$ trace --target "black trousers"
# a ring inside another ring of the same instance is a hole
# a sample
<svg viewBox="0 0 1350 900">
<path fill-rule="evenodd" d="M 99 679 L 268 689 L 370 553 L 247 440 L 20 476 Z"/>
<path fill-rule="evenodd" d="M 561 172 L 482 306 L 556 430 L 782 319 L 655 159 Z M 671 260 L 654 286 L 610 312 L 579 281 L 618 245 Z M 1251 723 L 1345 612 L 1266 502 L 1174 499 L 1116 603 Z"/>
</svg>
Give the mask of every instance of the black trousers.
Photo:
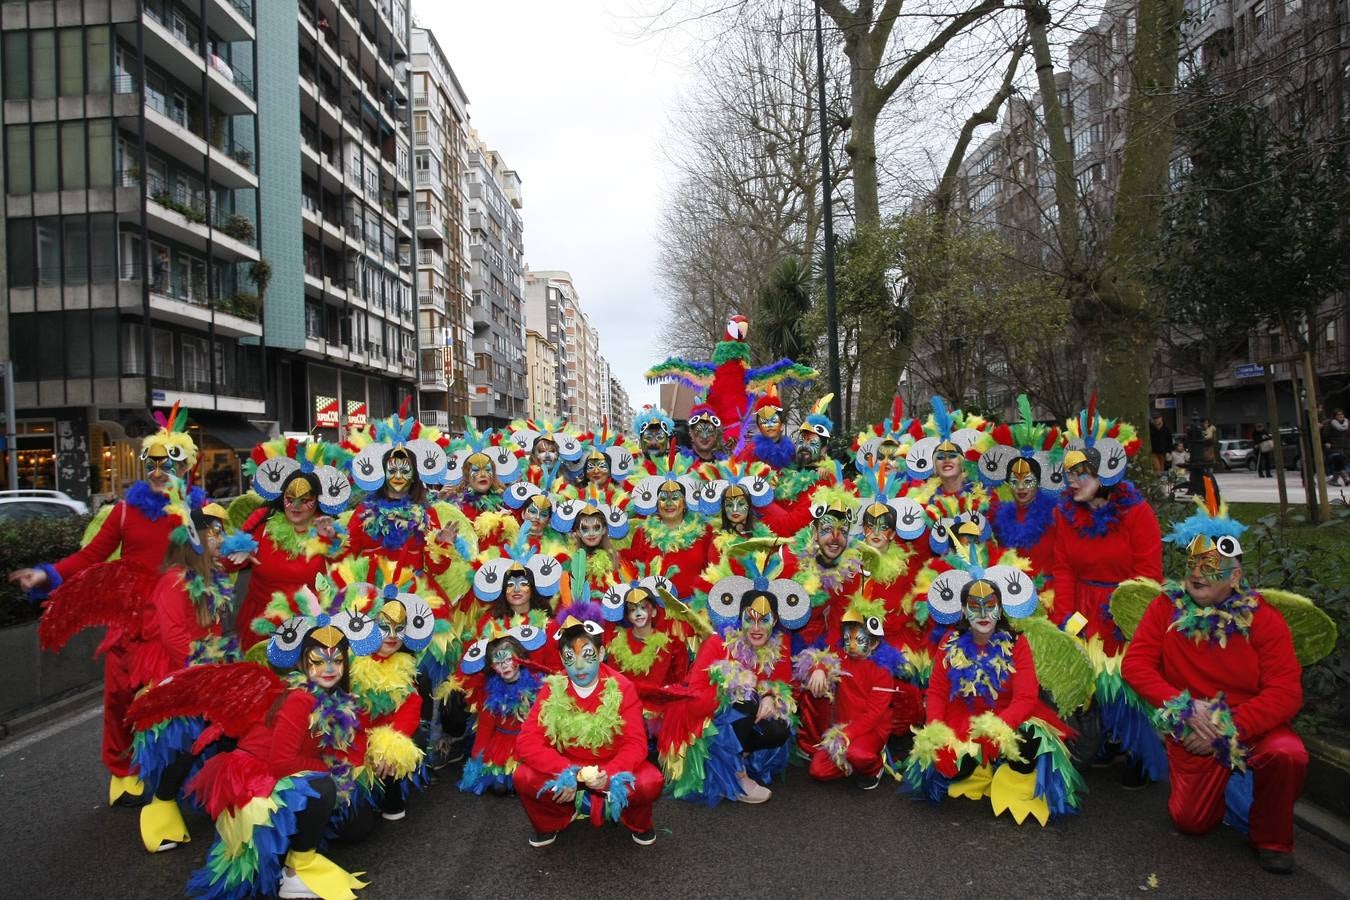
<svg viewBox="0 0 1350 900">
<path fill-rule="evenodd" d="M 787 742 L 789 735 L 788 723 L 781 719 L 767 719 L 758 723 L 754 722 L 758 709 L 758 701 L 744 701 L 733 705 L 735 709 L 744 714 L 742 718 L 733 723 L 732 727 L 745 753 L 754 752 L 759 750 L 776 748 Z"/>
<path fill-rule="evenodd" d="M 175 800 L 190 775 L 197 756 L 190 751 L 184 751 L 165 767 L 162 773 L 154 795 L 157 800 Z M 222 738 L 208 747 L 215 752 L 227 752 L 235 748 L 237 742 L 231 738 Z"/>
<path fill-rule="evenodd" d="M 296 827 L 290 843 L 290 850 L 301 852 L 317 849 L 337 803 L 337 793 L 335 784 L 330 776 L 311 777 L 308 781 L 309 786 L 318 793 L 317 797 L 310 799 L 304 808 L 296 816 Z"/>
</svg>

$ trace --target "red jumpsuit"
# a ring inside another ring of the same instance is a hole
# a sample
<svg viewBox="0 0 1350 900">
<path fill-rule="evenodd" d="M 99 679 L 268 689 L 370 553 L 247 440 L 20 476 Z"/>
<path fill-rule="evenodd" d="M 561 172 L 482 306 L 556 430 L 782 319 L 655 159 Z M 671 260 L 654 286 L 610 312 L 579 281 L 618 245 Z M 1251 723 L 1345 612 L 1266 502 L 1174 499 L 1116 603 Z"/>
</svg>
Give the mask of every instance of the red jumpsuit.
<svg viewBox="0 0 1350 900">
<path fill-rule="evenodd" d="M 612 681 L 622 691 L 621 725 L 608 743 L 594 750 L 572 746 L 559 748 L 552 743 L 539 721 L 540 709 L 558 684 L 557 680 L 546 681 L 516 740 L 516 753 L 519 763 L 514 775 L 514 783 L 534 830 L 543 833 L 557 832 L 567 827 L 574 817 L 574 805 L 556 803 L 549 792 L 538 796 L 546 783 L 573 766 L 597 766 L 611 776 L 624 772 L 631 773 L 636 781 L 629 790 L 628 802 L 621 816 L 622 823 L 635 834 L 651 831 L 653 805 L 660 795 L 664 782 L 661 774 L 647 759 L 648 747 L 641 702 L 633 683 L 607 666 L 601 665 L 596 686 L 589 697 L 580 697 L 569 679 L 562 687 L 584 713 L 595 713 Z M 593 810 L 602 802 L 597 794 Z"/>
<path fill-rule="evenodd" d="M 62 580 L 67 580 L 92 565 L 104 562 L 120 548 L 120 557 L 151 571 L 160 569 L 169 545 L 171 532 L 180 524 L 176 516 L 162 514 L 152 520 L 136 505 L 120 500 L 111 511 L 99 531 L 84 548 L 52 565 Z M 105 767 L 115 776 L 131 775 L 132 732 L 125 722 L 126 712 L 137 690 L 147 682 L 137 679 L 136 657 L 145 642 L 141 635 L 128 634 L 117 628 L 110 628 L 98 649 L 105 654 L 103 709 L 104 717 L 102 756 Z"/>
<path fill-rule="evenodd" d="M 316 576 L 326 574 L 329 558 L 321 552 L 309 557 L 303 552 L 296 556 L 292 556 L 277 546 L 266 533 L 267 519 L 266 514 L 257 522 L 252 516 L 244 528 L 259 545 L 255 554 L 259 563 L 250 567 L 247 592 L 242 601 L 236 618 L 241 653 L 267 637 L 253 631 L 252 624 L 255 619 L 262 616 L 274 593 L 279 591 L 291 598 L 302 587 L 313 585 Z"/>
<path fill-rule="evenodd" d="M 1057 530 L 1053 510 L 1048 525 L 1028 548 L 1019 538 L 1030 538 L 1020 530 L 1028 526 L 1028 507 L 1019 505 L 1012 501 L 1000 501 L 997 495 L 993 495 L 989 514 L 995 538 L 1001 546 L 1016 551 L 1018 555 L 1028 559 L 1031 563 L 1031 576 L 1044 576 L 1048 584 L 1052 581 L 1055 565 L 1055 538 Z M 1053 507 L 1053 499 L 1042 493 L 1049 500 Z M 1041 594 L 1045 592 L 1045 586 L 1041 586 Z"/>
<path fill-rule="evenodd" d="M 1151 705 L 1159 707 L 1187 689 L 1196 699 L 1209 699 L 1223 692 L 1253 773 L 1253 800 L 1249 815 L 1249 840 L 1256 848 L 1282 852 L 1293 850 L 1293 806 L 1302 790 L 1309 755 L 1289 724 L 1302 703 L 1301 670 L 1284 616 L 1261 600 L 1254 612 L 1248 635 L 1230 634 L 1224 647 L 1210 641 L 1199 642 L 1170 628 L 1176 610 L 1170 598 L 1162 594 L 1150 604 L 1126 652 L 1122 667 L 1123 678 Z M 1166 741 L 1170 782 L 1169 813 L 1179 831 L 1190 834 L 1206 833 L 1222 820 L 1225 809 L 1225 789 L 1232 771 L 1212 757 L 1191 754 L 1176 740 Z"/>
<path fill-rule="evenodd" d="M 634 656 L 641 654 L 647 647 L 647 643 L 633 633 L 632 628 L 617 628 L 608 641 L 609 651 L 608 660 L 611 665 L 632 681 L 644 705 L 646 716 L 654 728 L 658 726 L 666 701 L 661 698 L 660 689 L 670 685 L 677 685 L 683 681 L 689 670 L 689 655 L 684 641 L 670 636 L 645 671 L 638 671 L 629 660 L 622 659 L 615 655 L 614 648 L 618 641 Z"/>
<path fill-rule="evenodd" d="M 187 666 L 193 644 L 210 636 L 218 636 L 222 633 L 219 622 L 205 627 L 199 623 L 194 605 L 184 582 L 182 569 L 174 568 L 163 574 L 150 595 L 149 604 L 154 614 L 145 619 L 142 633 L 145 641 L 146 661 L 157 670 L 145 683 L 156 682 L 170 673 Z"/>
<path fill-rule="evenodd" d="M 1003 682 L 996 701 L 992 706 L 979 695 L 963 698 L 951 698 L 951 684 L 946 651 L 947 642 L 958 639 L 954 630 L 946 637 L 934 660 L 926 697 L 927 722 L 944 721 L 962 741 L 968 739 L 971 720 L 982 713 L 991 710 L 1011 728 L 1017 729 L 1033 716 L 1041 719 L 1063 735 L 1070 731 L 1039 694 L 1040 687 L 1030 647 L 1025 636 L 1017 636 L 1012 651 L 1012 673 Z"/>
<path fill-rule="evenodd" d="M 1076 610 L 1089 622 L 1080 636 L 1086 641 L 1095 635 L 1100 635 L 1108 657 L 1118 654 L 1125 644 L 1109 614 L 1109 596 L 1122 581 L 1145 576 L 1161 583 L 1163 577 L 1161 532 L 1151 506 L 1142 501 L 1119 511 L 1119 517 L 1100 537 L 1085 533 L 1092 527 L 1093 513 L 1085 505 L 1068 501 L 1057 508 L 1055 515 L 1053 582 L 1055 593 L 1056 619 L 1061 622 Z M 1127 482 L 1116 488 L 1117 493 L 1124 488 L 1134 492 Z"/>
<path fill-rule="evenodd" d="M 830 744 L 830 733 L 837 727 L 847 739 L 846 762 L 854 772 L 867 776 L 874 776 L 882 769 L 881 752 L 891 731 L 891 705 L 895 680 L 893 675 L 868 657 L 856 658 L 845 655 L 840 662 L 842 675 L 836 688 L 833 706 L 834 727 L 825 733 L 825 744 Z M 826 747 L 817 747 L 810 759 L 809 772 L 812 777 L 821 780 L 831 780 L 844 777 L 847 773 L 838 766 Z"/>
</svg>

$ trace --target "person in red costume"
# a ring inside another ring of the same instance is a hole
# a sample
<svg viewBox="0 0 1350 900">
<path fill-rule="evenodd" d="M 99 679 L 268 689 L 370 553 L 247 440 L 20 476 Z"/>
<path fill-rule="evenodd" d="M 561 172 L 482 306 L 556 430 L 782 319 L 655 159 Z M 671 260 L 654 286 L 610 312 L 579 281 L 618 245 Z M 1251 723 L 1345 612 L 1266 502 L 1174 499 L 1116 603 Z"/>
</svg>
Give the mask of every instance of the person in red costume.
<svg viewBox="0 0 1350 900">
<path fill-rule="evenodd" d="M 1017 400 L 1021 421 L 1015 424 L 999 424 L 990 432 L 995 444 L 984 451 L 979 462 L 979 477 L 993 493 L 989 515 L 995 539 L 1003 546 L 1014 550 L 1031 561 L 1033 573 L 1038 577 L 1043 604 L 1054 615 L 1053 598 L 1048 592 L 1051 587 L 1055 562 L 1055 511 L 1064 483 L 1062 441 L 1058 428 L 1036 424 L 1028 396 L 1021 394 Z"/>
<path fill-rule="evenodd" d="M 519 761 L 513 781 L 534 831 L 528 843 L 534 847 L 548 846 L 576 818 L 589 818 L 598 825 L 606 820 L 622 822 L 638 845 L 650 845 L 657 839 L 651 813 L 664 785 L 661 773 L 647 760 L 647 742 L 642 703 L 632 682 L 604 664 L 605 652 L 599 607 L 594 604 L 575 604 L 560 611 L 554 636 L 567 674 L 548 676 L 515 744 Z"/>
<path fill-rule="evenodd" d="M 684 470 L 684 464 L 678 460 L 672 446 L 664 472 L 644 478 L 634 487 L 630 497 L 629 510 L 640 517 L 632 542 L 620 555 L 627 563 L 644 563 L 660 556 L 667 576 L 675 584 L 675 593 L 682 597 L 690 596 L 696 588 L 701 587 L 700 579 L 707 562 L 713 534 L 698 511 L 700 486 L 698 480 Z"/>
<path fill-rule="evenodd" d="M 530 652 L 544 645 L 547 640 L 547 632 L 522 620 L 509 627 L 500 618 L 487 621 L 478 641 L 467 650 L 461 662 L 461 671 L 468 677 L 467 688 L 470 704 L 476 715 L 473 747 L 458 784 L 460 790 L 480 795 L 486 791 L 502 797 L 512 792 L 514 773 L 518 765 L 516 743 L 523 724 L 534 704 L 542 684 L 542 668 L 527 662 Z"/>
<path fill-rule="evenodd" d="M 1095 762 L 1107 766 L 1122 748 L 1129 758 L 1122 784 L 1132 790 L 1165 777 L 1166 756 L 1150 720 L 1150 711 L 1119 675 L 1119 660 L 1126 643 L 1109 610 L 1110 595 L 1123 582 L 1133 578 L 1162 579 L 1162 535 L 1153 510 L 1126 476 L 1127 459 L 1141 445 L 1130 426 L 1102 418 L 1096 411 L 1095 401 L 1066 427 L 1070 438 L 1063 461 L 1067 487 L 1056 511 L 1053 578 L 1056 621 L 1083 626 L 1080 636 L 1085 640 L 1098 677 L 1094 705 L 1104 735 Z"/>
<path fill-rule="evenodd" d="M 252 546 L 236 546 L 232 540 L 228 568 L 239 571 L 236 588 L 243 597 L 237 617 L 240 645 L 243 652 L 266 638 L 252 627 L 255 619 L 262 616 L 277 592 L 293 597 L 302 587 L 313 586 L 316 576 L 326 573 L 330 562 L 341 549 L 343 529 L 333 519 L 345 510 L 352 494 L 350 482 L 342 471 L 351 455 L 338 446 L 317 440 L 303 442 L 285 438 L 262 443 L 255 447 L 245 472 L 251 469 L 252 489 L 266 503 L 246 519 L 240 530 L 251 538 Z"/>
<path fill-rule="evenodd" d="M 143 440 L 140 456 L 145 478 L 131 485 L 123 499 L 112 506 L 97 533 L 81 550 L 61 560 L 11 572 L 8 577 L 34 600 L 52 597 L 44 616 L 59 618 L 68 604 L 97 603 L 110 592 L 134 592 L 151 586 L 169 547 L 171 533 L 181 524 L 178 517 L 168 513 L 170 482 L 175 476 L 189 481 L 197 459 L 197 448 L 186 431 L 189 412 L 174 405 L 167 418 L 156 412 L 161 428 Z M 97 651 L 105 655 L 104 672 L 102 761 L 111 774 L 109 804 L 137 805 L 143 801 L 144 786 L 135 773 L 131 758 L 131 731 L 125 723 L 126 710 L 142 684 L 132 670 L 139 636 L 121 628 L 110 628 Z M 205 493 L 192 487 L 187 498 L 190 508 L 205 504 Z"/>
<path fill-rule="evenodd" d="M 607 656 L 613 667 L 631 680 L 637 688 L 644 704 L 648 733 L 654 737 L 658 732 L 667 699 L 663 689 L 683 681 L 689 669 L 689 653 L 682 634 L 672 634 L 672 623 L 660 594 L 677 599 L 677 584 L 658 573 L 639 578 L 632 566 L 625 566 L 627 581 L 606 591 L 601 601 L 605 620 L 619 624 L 607 641 Z M 643 571 L 659 573 L 664 565 L 661 557 L 655 557 Z"/>
<path fill-rule="evenodd" d="M 835 469 L 826 448 L 833 432 L 833 422 L 826 413 L 833 398 L 833 394 L 826 394 L 817 401 L 798 427 L 791 464 L 778 467 L 775 473 L 773 497 L 761 513 L 765 523 L 777 534 L 787 538 L 811 523 L 811 492 L 817 484 L 835 475 Z"/>
<path fill-rule="evenodd" d="M 1133 636 L 1121 667 L 1125 679 L 1150 705 L 1159 708 L 1168 736 L 1166 743 L 1170 782 L 1169 813 L 1179 832 L 1205 834 L 1224 818 L 1226 790 L 1234 774 L 1251 771 L 1251 805 L 1247 816 L 1249 839 L 1264 870 L 1283 875 L 1293 871 L 1294 804 L 1301 793 L 1309 756 L 1290 723 L 1302 704 L 1301 668 L 1287 622 L 1278 610 L 1244 583 L 1239 533 L 1244 529 L 1217 509 L 1200 512 L 1177 527 L 1168 540 L 1188 547 L 1187 575 L 1178 590 L 1161 593 L 1151 601 Z"/>
<path fill-rule="evenodd" d="M 798 681 L 807 680 L 818 669 L 825 677 L 835 723 L 825 731 L 809 762 L 809 775 L 820 781 L 836 780 L 852 774 L 860 775 L 859 787 L 871 791 L 880 785 L 883 771 L 882 752 L 895 725 L 902 724 L 905 732 L 923 721 L 922 695 L 911 685 L 897 682 L 897 676 L 906 666 L 904 655 L 885 642 L 880 602 L 854 602 L 843 616 L 841 652 L 821 652 L 813 659 L 803 658 L 794 676 Z M 903 697 L 903 704 L 894 702 Z"/>
</svg>

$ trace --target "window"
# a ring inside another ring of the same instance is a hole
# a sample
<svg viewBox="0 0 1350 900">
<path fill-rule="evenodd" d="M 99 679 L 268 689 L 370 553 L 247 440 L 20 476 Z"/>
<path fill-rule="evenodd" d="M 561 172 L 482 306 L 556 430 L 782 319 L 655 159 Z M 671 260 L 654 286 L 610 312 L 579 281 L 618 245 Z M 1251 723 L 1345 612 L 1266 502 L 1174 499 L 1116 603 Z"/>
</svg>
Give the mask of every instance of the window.
<svg viewBox="0 0 1350 900">
<path fill-rule="evenodd" d="M 72 190 L 82 189 L 86 187 L 85 155 L 86 147 L 85 124 L 81 119 L 71 122 L 66 122 L 61 124 L 61 151 L 60 155 L 62 176 L 61 185 L 63 189 Z"/>
<path fill-rule="evenodd" d="M 78 96 L 84 94 L 84 70 L 85 54 L 83 30 L 79 28 L 66 28 L 58 31 L 59 57 L 59 96 Z"/>
<path fill-rule="evenodd" d="M 110 213 L 88 215 L 89 225 L 89 259 L 91 283 L 109 283 L 115 280 L 117 269 L 116 223 L 115 216 Z"/>
<path fill-rule="evenodd" d="M 52 123 L 33 126 L 34 182 L 33 189 L 38 192 L 59 190 L 59 186 L 57 125 Z"/>
<path fill-rule="evenodd" d="M 105 188 L 113 185 L 114 155 L 112 119 L 93 119 L 88 121 L 88 161 L 89 165 L 88 184 L 90 188 Z"/>
<path fill-rule="evenodd" d="M 6 130 L 6 192 L 12 194 L 29 193 L 32 189 L 31 162 L 31 131 L 27 125 L 9 126 Z"/>
<path fill-rule="evenodd" d="M 31 85 L 31 96 L 35 99 L 47 99 L 55 97 L 57 88 L 55 36 L 55 31 L 32 31 L 31 36 L 31 56 L 32 62 Z"/>
<path fill-rule="evenodd" d="M 111 85 L 111 70 L 112 66 L 110 32 L 108 26 L 86 26 L 84 30 L 86 47 L 86 70 L 87 80 L 85 92 L 91 94 L 109 92 Z"/>
<path fill-rule="evenodd" d="M 1266 6 L 1266 0 L 1257 0 L 1252 9 L 1252 27 L 1253 33 L 1258 35 L 1262 33 L 1266 30 L 1267 21 Z"/>
<path fill-rule="evenodd" d="M 26 99 L 30 92 L 29 70 L 28 33 L 23 31 L 4 32 L 3 45 L 4 57 L 3 80 L 3 99 Z"/>
<path fill-rule="evenodd" d="M 118 356 L 118 347 L 116 339 L 119 317 L 116 309 L 98 309 L 92 311 L 92 324 L 93 334 L 99 335 L 99 339 L 93 343 L 93 376 L 98 377 L 113 377 L 118 375 L 120 371 Z"/>
<path fill-rule="evenodd" d="M 173 379 L 175 371 L 174 360 L 174 342 L 172 333 L 159 329 L 154 329 L 152 333 L 152 377 L 156 379 Z"/>
<path fill-rule="evenodd" d="M 51 216 L 35 219 L 36 237 L 37 282 L 39 286 L 54 286 L 60 284 L 61 259 L 60 217 Z"/>
<path fill-rule="evenodd" d="M 67 216 L 62 220 L 65 269 L 65 283 L 75 285 L 84 284 L 89 281 L 89 250 L 87 228 L 87 218 L 83 216 Z"/>
</svg>

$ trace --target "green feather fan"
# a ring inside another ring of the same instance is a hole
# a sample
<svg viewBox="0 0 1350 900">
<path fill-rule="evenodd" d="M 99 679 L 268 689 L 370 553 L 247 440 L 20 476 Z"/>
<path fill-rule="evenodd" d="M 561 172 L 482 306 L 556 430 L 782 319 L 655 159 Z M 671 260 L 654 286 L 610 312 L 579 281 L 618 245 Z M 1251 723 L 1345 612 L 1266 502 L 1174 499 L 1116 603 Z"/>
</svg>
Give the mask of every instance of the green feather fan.
<svg viewBox="0 0 1350 900">
<path fill-rule="evenodd" d="M 1149 605 L 1164 589 L 1162 584 L 1147 578 L 1134 578 L 1121 583 L 1113 592 L 1110 599 L 1110 611 L 1116 625 L 1127 640 L 1132 638 Z"/>
<path fill-rule="evenodd" d="M 1026 637 L 1034 659 L 1037 677 L 1042 687 L 1049 691 L 1061 715 L 1068 716 L 1085 705 L 1092 696 L 1094 685 L 1094 671 L 1092 663 L 1081 641 L 1060 629 L 1045 617 L 1032 617 L 1024 619 L 1013 619 L 1012 624 Z"/>
<path fill-rule="evenodd" d="M 1296 654 L 1301 665 L 1307 667 L 1321 660 L 1331 653 L 1337 641 L 1338 631 L 1336 623 L 1310 599 L 1294 593 L 1276 589 L 1257 589 L 1262 597 L 1283 616 L 1291 631 Z"/>
<path fill-rule="evenodd" d="M 250 490 L 237 498 L 230 503 L 226 513 L 227 523 L 230 530 L 239 530 L 247 519 L 258 509 L 262 507 L 265 502 L 262 497 L 255 492 Z"/>
</svg>

